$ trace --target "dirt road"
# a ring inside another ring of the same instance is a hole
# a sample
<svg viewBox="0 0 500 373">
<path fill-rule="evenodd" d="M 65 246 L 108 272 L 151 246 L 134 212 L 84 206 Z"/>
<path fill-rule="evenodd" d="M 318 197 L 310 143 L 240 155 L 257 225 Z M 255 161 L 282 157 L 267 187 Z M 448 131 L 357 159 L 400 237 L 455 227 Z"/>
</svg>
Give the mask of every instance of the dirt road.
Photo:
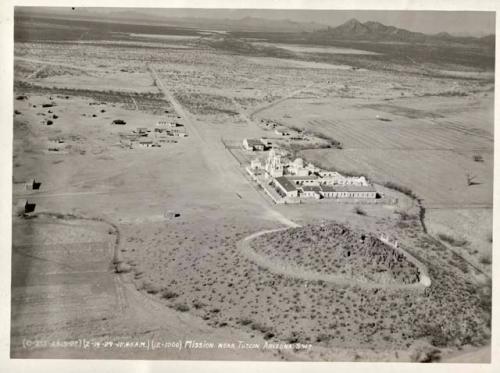
<svg viewBox="0 0 500 373">
<path fill-rule="evenodd" d="M 262 111 L 263 111 L 272 107 L 279 104 L 280 103 L 292 98 L 296 95 L 302 92 L 303 90 L 311 88 L 315 83 L 311 83 L 304 87 L 294 91 L 286 96 L 260 107 L 251 112 L 249 116 L 249 119 L 253 121 L 255 115 Z"/>
</svg>

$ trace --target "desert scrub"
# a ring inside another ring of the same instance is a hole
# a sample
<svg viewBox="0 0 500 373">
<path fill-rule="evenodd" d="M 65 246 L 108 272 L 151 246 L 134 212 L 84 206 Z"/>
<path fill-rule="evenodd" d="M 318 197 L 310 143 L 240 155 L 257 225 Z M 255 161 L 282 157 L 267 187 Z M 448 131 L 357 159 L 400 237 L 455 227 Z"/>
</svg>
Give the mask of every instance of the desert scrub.
<svg viewBox="0 0 500 373">
<path fill-rule="evenodd" d="M 144 282 L 143 289 L 144 290 L 148 293 L 151 294 L 156 294 L 160 292 L 160 288 L 156 285 L 149 282 Z"/>
<path fill-rule="evenodd" d="M 353 209 L 354 211 L 357 215 L 366 216 L 367 214 L 365 210 L 358 206 L 357 206 Z"/>
<path fill-rule="evenodd" d="M 178 294 L 172 291 L 168 290 L 164 290 L 162 293 L 162 298 L 166 299 L 170 299 L 178 297 Z"/>
<path fill-rule="evenodd" d="M 492 263 L 491 257 L 488 255 L 483 255 L 480 259 L 480 263 L 483 264 L 487 265 L 491 265 Z"/>
<path fill-rule="evenodd" d="M 181 312 L 186 312 L 190 310 L 190 307 L 187 305 L 183 303 L 178 303 L 173 306 L 174 309 Z"/>
<path fill-rule="evenodd" d="M 409 188 L 390 181 L 389 181 L 385 183 L 384 182 L 384 186 L 390 189 L 392 189 L 400 192 L 404 194 L 413 199 L 417 199 L 417 197 L 415 193 Z"/>
<path fill-rule="evenodd" d="M 462 247 L 468 244 L 469 243 L 467 240 L 463 239 L 459 239 L 449 235 L 443 233 L 439 233 L 438 236 L 439 239 L 453 246 L 458 247 Z"/>
</svg>

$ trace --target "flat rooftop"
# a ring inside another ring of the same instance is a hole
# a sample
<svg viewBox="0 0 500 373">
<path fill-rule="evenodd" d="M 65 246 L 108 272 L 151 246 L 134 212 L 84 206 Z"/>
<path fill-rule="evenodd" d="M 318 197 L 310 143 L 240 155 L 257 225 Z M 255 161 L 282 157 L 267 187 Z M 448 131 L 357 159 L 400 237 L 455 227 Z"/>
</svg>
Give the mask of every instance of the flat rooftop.
<svg viewBox="0 0 500 373">
<path fill-rule="evenodd" d="M 336 186 L 323 185 L 321 188 L 323 192 L 374 192 L 376 191 L 374 187 L 370 185 L 366 186 L 352 185 L 334 185 Z"/>
</svg>

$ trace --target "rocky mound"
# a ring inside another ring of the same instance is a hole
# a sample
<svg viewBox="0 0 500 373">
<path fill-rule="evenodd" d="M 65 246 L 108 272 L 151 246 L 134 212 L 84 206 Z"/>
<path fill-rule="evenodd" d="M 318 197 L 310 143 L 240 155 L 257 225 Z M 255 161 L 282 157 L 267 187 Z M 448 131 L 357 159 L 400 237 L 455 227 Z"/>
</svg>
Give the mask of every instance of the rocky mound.
<svg viewBox="0 0 500 373">
<path fill-rule="evenodd" d="M 257 254 L 267 258 L 273 263 L 279 263 L 290 268 L 327 275 L 338 275 L 363 282 L 373 282 L 385 284 L 411 284 L 419 282 L 419 272 L 416 266 L 412 263 L 400 252 L 373 235 L 362 232 L 357 232 L 338 224 L 326 224 L 322 225 L 311 225 L 269 233 L 257 237 L 252 241 L 251 246 Z"/>
</svg>

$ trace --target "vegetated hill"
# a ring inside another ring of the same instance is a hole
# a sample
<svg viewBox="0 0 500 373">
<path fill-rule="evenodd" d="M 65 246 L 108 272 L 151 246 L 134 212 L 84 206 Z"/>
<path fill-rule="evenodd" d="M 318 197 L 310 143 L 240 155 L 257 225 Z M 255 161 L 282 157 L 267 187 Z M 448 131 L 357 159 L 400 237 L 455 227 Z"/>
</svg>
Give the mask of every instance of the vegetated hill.
<svg viewBox="0 0 500 373">
<path fill-rule="evenodd" d="M 336 27 L 330 27 L 312 32 L 307 36 L 307 40 L 314 41 L 343 40 L 386 42 L 420 43 L 431 44 L 439 44 L 452 43 L 469 44 L 476 43 L 490 45 L 495 39 L 494 35 L 489 35 L 481 38 L 469 37 L 461 37 L 453 36 L 445 32 L 431 35 L 418 32 L 410 31 L 392 26 L 388 26 L 378 22 L 370 21 L 362 23 L 355 19 L 351 19 L 343 24 Z"/>
<path fill-rule="evenodd" d="M 223 50 L 227 52 L 246 55 L 288 58 L 296 57 L 295 53 L 289 51 L 278 47 L 257 45 L 238 38 L 232 37 L 231 35 L 217 36 L 213 36 L 200 38 L 192 43 L 201 46 L 207 46 L 214 49 Z"/>
<path fill-rule="evenodd" d="M 416 266 L 412 263 L 402 254 L 380 240 L 375 236 L 367 233 L 355 231 L 340 224 L 331 223 L 318 225 L 309 225 L 266 234 L 256 238 L 252 243 L 255 251 L 272 261 L 280 263 L 285 266 L 294 266 L 295 270 L 299 272 L 303 270 L 315 273 L 319 275 L 336 275 L 344 277 L 346 281 L 358 280 L 364 282 L 392 284 L 410 284 L 419 282 L 419 272 Z"/>
</svg>

